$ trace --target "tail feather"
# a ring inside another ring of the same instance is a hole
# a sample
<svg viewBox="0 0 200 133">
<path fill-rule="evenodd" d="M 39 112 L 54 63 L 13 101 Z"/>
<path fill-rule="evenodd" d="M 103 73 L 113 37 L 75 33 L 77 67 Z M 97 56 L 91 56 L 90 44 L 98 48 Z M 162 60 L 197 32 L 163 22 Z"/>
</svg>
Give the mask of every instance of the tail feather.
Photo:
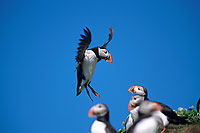
<svg viewBox="0 0 200 133">
<path fill-rule="evenodd" d="M 186 117 L 177 116 L 176 119 L 172 119 L 171 118 L 170 123 L 177 124 L 192 124 L 186 120 L 188 118 Z"/>
<path fill-rule="evenodd" d="M 80 94 L 85 87 L 83 86 L 78 86 L 77 84 L 77 95 L 76 96 L 80 95 Z"/>
<path fill-rule="evenodd" d="M 77 95 L 75 96 L 77 96 L 82 92 L 77 89 Z"/>
<path fill-rule="evenodd" d="M 80 87 L 82 86 L 77 86 L 77 95 L 76 96 L 80 95 L 81 91 Z"/>
<path fill-rule="evenodd" d="M 182 117 L 178 116 L 178 120 L 180 124 L 192 124 L 186 120 L 188 118 L 186 117 Z"/>
</svg>

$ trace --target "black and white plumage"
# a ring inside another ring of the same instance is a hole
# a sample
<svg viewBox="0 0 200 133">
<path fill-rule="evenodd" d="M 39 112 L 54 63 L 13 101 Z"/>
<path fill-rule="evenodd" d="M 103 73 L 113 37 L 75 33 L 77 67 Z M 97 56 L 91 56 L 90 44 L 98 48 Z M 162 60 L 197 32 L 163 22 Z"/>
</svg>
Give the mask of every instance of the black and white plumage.
<svg viewBox="0 0 200 133">
<path fill-rule="evenodd" d="M 127 117 L 125 123 L 125 128 L 127 132 L 128 130 L 131 126 L 132 126 L 134 122 L 134 118 L 132 117 L 131 112 Z"/>
<path fill-rule="evenodd" d="M 196 106 L 197 110 L 199 114 L 199 121 L 200 119 L 200 97 L 199 99 Z"/>
<path fill-rule="evenodd" d="M 109 121 L 109 111 L 106 105 L 102 103 L 99 103 L 95 105 L 89 110 L 88 116 L 91 117 L 97 117 L 97 120 L 94 121 L 91 127 L 91 133 L 117 133 L 117 132 L 112 126 Z"/>
<path fill-rule="evenodd" d="M 149 101 L 145 100 L 147 101 L 143 101 L 140 106 L 138 111 L 139 117 L 139 119 L 128 129 L 127 133 L 156 133 L 157 131 L 157 127 L 159 123 L 160 119 L 160 118 L 154 115 L 155 110 L 156 111 L 159 111 L 162 107 L 157 103 Z"/>
<path fill-rule="evenodd" d="M 149 101 L 150 100 L 145 100 L 145 96 L 141 95 L 135 94 L 131 99 L 128 106 L 130 107 L 128 107 L 131 111 L 131 109 L 135 109 L 137 107 L 141 108 L 140 107 L 141 103 L 145 101 Z M 168 118 L 167 120 L 167 116 L 166 116 L 159 110 L 160 111 L 155 111 L 153 115 L 158 118 L 159 118 L 159 124 L 163 125 L 163 127 L 166 127 L 169 123 Z M 136 110 L 135 113 L 136 114 L 138 115 L 134 115 L 137 117 L 133 118 L 137 121 L 139 117 L 139 110 Z M 159 103 L 155 102 L 156 103 L 160 105 Z"/>
<path fill-rule="evenodd" d="M 160 116 L 162 120 L 162 124 L 164 128 L 162 132 L 164 132 L 169 124 L 171 123 L 174 124 L 189 124 L 189 122 L 184 119 L 186 119 L 185 117 L 181 117 L 176 114 L 170 107 L 162 103 L 158 102 L 155 102 L 161 105 L 162 107 L 162 109 L 160 113 L 157 114 L 160 115 Z M 139 95 L 145 98 L 143 99 L 145 100 L 150 100 L 146 97 L 148 96 L 147 89 L 143 86 L 133 86 L 129 88 L 128 91 L 134 94 Z"/>
<path fill-rule="evenodd" d="M 110 32 L 108 41 L 102 46 L 101 47 L 99 46 L 89 49 L 88 48 L 91 42 L 91 34 L 90 30 L 86 27 L 84 30 L 85 35 L 80 35 L 81 37 L 79 44 L 79 45 L 76 58 L 76 62 L 78 63 L 76 68 L 77 70 L 77 78 L 78 82 L 77 87 L 77 96 L 81 93 L 84 88 L 86 88 L 87 93 L 91 100 L 93 101 L 91 97 L 87 88 L 87 86 L 89 87 L 96 96 L 101 96 L 96 92 L 95 92 L 93 88 L 90 85 L 93 75 L 94 74 L 97 62 L 103 59 L 108 62 L 111 63 L 112 63 L 113 59 L 111 55 L 106 48 L 107 44 L 111 41 L 113 34 L 113 30 L 111 26 L 110 28 Z"/>
<path fill-rule="evenodd" d="M 145 99 L 149 99 L 147 98 L 148 96 L 147 89 L 143 86 L 133 86 L 131 87 L 127 90 L 133 94 L 135 94 L 145 96 Z"/>
<path fill-rule="evenodd" d="M 126 131 L 130 128 L 139 117 L 138 114 L 139 106 L 132 104 L 132 103 L 131 99 L 128 105 L 128 109 L 130 113 L 127 117 L 125 123 L 125 127 Z M 137 102 L 139 102 L 138 100 Z"/>
</svg>

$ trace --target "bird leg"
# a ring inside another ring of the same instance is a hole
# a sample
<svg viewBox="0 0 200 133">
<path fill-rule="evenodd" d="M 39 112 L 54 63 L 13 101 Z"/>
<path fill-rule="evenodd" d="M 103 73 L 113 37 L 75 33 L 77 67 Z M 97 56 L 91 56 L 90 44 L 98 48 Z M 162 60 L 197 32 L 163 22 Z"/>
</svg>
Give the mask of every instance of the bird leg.
<svg viewBox="0 0 200 133">
<path fill-rule="evenodd" d="M 165 132 L 167 128 L 165 128 L 160 132 L 163 133 Z"/>
<path fill-rule="evenodd" d="M 91 100 L 92 102 L 93 100 L 91 97 L 87 88 L 87 86 L 85 86 L 86 90 L 88 95 Z"/>
<path fill-rule="evenodd" d="M 90 85 L 89 83 L 88 86 L 90 88 L 94 95 L 100 97 L 100 95 L 96 92 L 94 90 Z"/>
</svg>

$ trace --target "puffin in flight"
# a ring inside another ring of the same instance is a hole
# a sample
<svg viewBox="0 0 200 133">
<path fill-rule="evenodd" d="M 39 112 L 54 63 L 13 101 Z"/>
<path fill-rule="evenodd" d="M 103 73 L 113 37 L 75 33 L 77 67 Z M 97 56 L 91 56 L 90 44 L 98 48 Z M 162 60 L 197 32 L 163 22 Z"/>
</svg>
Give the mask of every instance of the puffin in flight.
<svg viewBox="0 0 200 133">
<path fill-rule="evenodd" d="M 105 104 L 101 103 L 99 103 L 90 108 L 88 115 L 90 117 L 97 117 L 97 120 L 94 121 L 91 127 L 91 133 L 117 133 L 117 132 L 112 126 L 109 121 L 109 116 L 110 114 L 108 108 Z"/>
<path fill-rule="evenodd" d="M 103 59 L 108 62 L 111 63 L 113 62 L 113 59 L 111 55 L 107 49 L 106 50 L 107 45 L 112 39 L 113 34 L 113 30 L 111 26 L 110 29 L 109 37 L 108 41 L 102 46 L 99 46 L 89 49 L 88 48 L 91 42 L 91 34 L 90 30 L 86 27 L 86 29 L 84 29 L 84 35 L 81 34 L 81 39 L 79 39 L 79 45 L 76 58 L 77 66 L 76 68 L 77 72 L 77 81 L 78 79 L 77 88 L 77 96 L 81 93 L 84 88 L 86 88 L 87 93 L 91 100 L 93 101 L 89 93 L 87 86 L 89 87 L 94 94 L 94 95 L 99 97 L 100 95 L 90 86 L 91 80 L 95 71 L 96 65 L 101 59 Z"/>
<path fill-rule="evenodd" d="M 163 132 L 165 131 L 167 127 L 170 123 L 178 125 L 176 124 L 189 124 L 191 123 L 185 120 L 187 118 L 185 117 L 181 117 L 176 114 L 170 107 L 162 103 L 158 102 L 155 103 L 157 103 L 161 105 L 162 107 L 161 113 L 159 114 L 161 114 L 161 118 L 163 123 L 164 129 L 161 131 Z M 131 87 L 127 90 L 133 94 L 136 94 L 141 96 L 144 97 L 144 100 L 149 100 L 147 96 L 148 96 L 147 89 L 143 86 L 133 86 Z M 164 115 L 166 117 L 163 117 L 163 113 Z M 167 117 L 167 122 L 166 120 Z M 156 101 L 152 101 L 154 102 Z"/>
<path fill-rule="evenodd" d="M 157 103 L 153 102 L 146 100 L 147 101 L 143 101 L 140 105 L 138 112 L 139 116 L 138 120 L 136 120 L 136 122 L 128 129 L 127 133 L 156 133 L 157 131 L 157 127 L 160 121 L 160 118 L 155 115 L 154 116 L 154 112 L 161 110 L 163 108 Z"/>
</svg>

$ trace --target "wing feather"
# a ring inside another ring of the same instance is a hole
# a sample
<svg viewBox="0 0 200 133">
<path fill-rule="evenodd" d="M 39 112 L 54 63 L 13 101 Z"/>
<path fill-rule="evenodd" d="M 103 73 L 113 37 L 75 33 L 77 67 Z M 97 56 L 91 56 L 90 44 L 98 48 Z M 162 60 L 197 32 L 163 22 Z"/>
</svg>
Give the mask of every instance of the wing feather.
<svg viewBox="0 0 200 133">
<path fill-rule="evenodd" d="M 81 33 L 80 37 L 81 35 L 81 39 L 79 39 L 80 43 L 79 41 L 79 47 L 76 49 L 78 49 L 77 53 L 76 60 L 78 63 L 82 61 L 84 57 L 84 54 L 86 50 L 89 46 L 91 42 L 91 34 L 90 30 L 86 27 L 86 29 L 83 29 L 85 34 L 86 35 L 82 35 Z"/>
<path fill-rule="evenodd" d="M 109 37 L 108 41 L 105 43 L 103 43 L 105 44 L 101 47 L 106 48 L 107 44 L 112 40 L 113 34 L 113 30 L 111 26 L 110 25 L 109 31 L 110 29 Z"/>
</svg>

